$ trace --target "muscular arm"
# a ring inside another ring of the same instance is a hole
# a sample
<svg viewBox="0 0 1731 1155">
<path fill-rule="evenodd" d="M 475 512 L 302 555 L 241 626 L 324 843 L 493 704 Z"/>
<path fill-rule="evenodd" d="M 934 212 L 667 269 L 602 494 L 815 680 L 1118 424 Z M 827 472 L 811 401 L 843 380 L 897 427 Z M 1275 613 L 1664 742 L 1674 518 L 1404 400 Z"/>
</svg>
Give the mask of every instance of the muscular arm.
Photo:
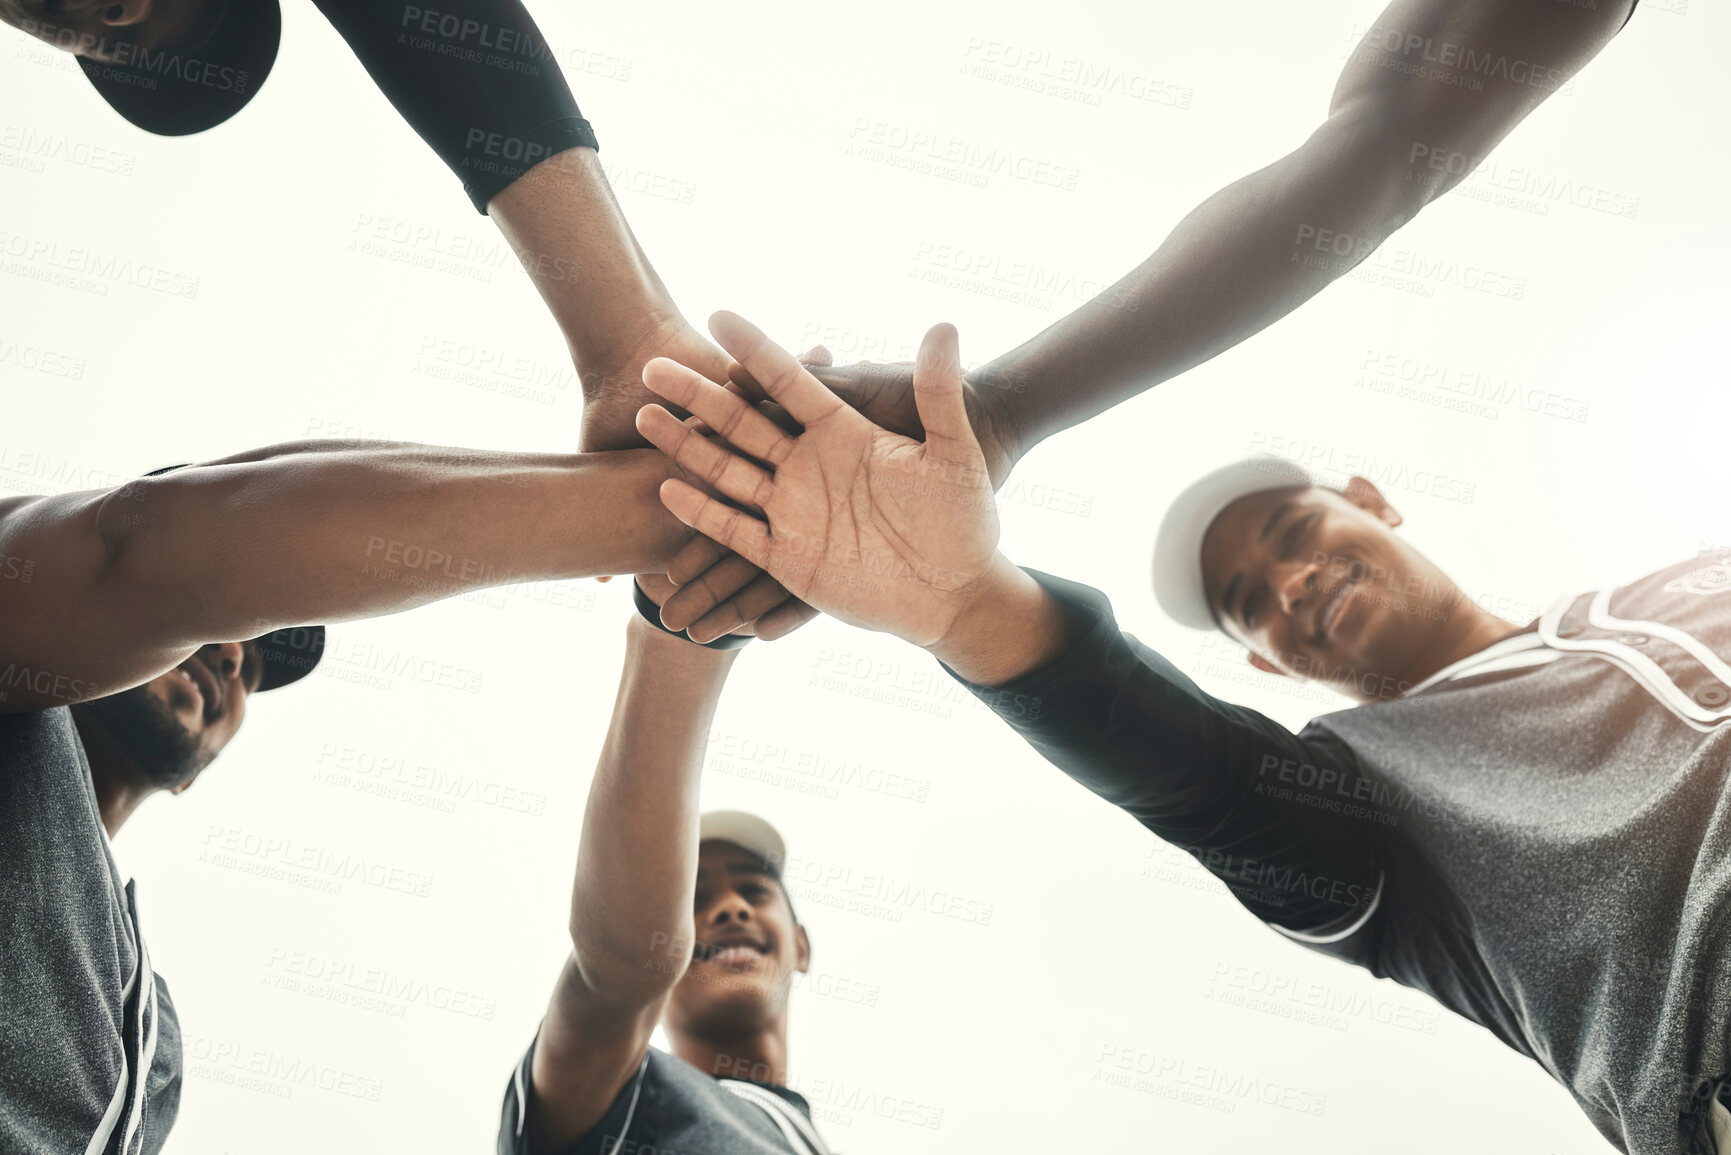
<svg viewBox="0 0 1731 1155">
<path fill-rule="evenodd" d="M 666 458 L 651 450 L 581 455 L 513 454 L 411 445 L 312 442 L 266 450 L 135 482 L 113 489 L 0 502 L 0 554 L 32 562 L 30 581 L 0 581 L 0 667 L 14 669 L 2 710 L 27 710 L 99 697 L 142 682 L 176 665 L 203 643 L 254 637 L 276 628 L 389 614 L 476 588 L 522 581 L 660 570 L 689 536 L 656 499 L 657 485 L 670 474 Z M 46 696 L 21 691 L 41 670 L 50 674 Z"/>
<path fill-rule="evenodd" d="M 1373 828 L 1366 820 L 1344 817 L 1326 804 L 1340 797 L 1354 797 L 1359 775 L 1348 755 L 1307 742 L 1266 717 L 1211 697 L 1156 653 L 1120 632 L 1105 596 L 1082 585 L 1013 569 L 993 585 L 982 587 L 947 639 L 930 649 L 958 679 L 1057 768 L 1202 864 L 1252 913 L 1288 936 L 1315 945 L 1363 925 L 1374 909 L 1382 880 Z M 1358 943 L 1334 951 L 1355 957 Z M 1288 786 L 1296 779 L 1316 789 Z"/>
<path fill-rule="evenodd" d="M 445 0 L 437 5 L 405 5 L 376 0 L 315 0 L 395 108 L 461 181 L 473 204 L 494 219 L 560 326 L 582 383 L 585 409 L 580 445 L 584 451 L 641 447 L 631 423 L 635 410 L 647 401 L 637 374 L 651 356 L 670 356 L 714 378 L 726 372 L 727 359 L 690 329 L 641 248 L 612 193 L 598 155 L 596 138 L 562 75 L 558 52 L 547 43 L 522 0 Z"/>
<path fill-rule="evenodd" d="M 1274 323 L 1348 272 L 1423 208 L 1466 176 L 1516 125 L 1597 54 L 1624 24 L 1631 0 L 1582 7 L 1543 0 L 1394 0 L 1352 55 L 1335 88 L 1326 119 L 1296 151 L 1216 192 L 1184 218 L 1155 252 L 1105 292 L 1031 340 L 970 374 L 971 416 L 986 445 L 994 481 L 1001 484 L 1015 460 L 1032 446 L 1217 355 Z M 902 432 L 918 432 L 906 367 L 858 366 L 815 371 L 876 422 Z M 1482 90 L 1437 79 L 1439 71 L 1483 80 Z"/>
<path fill-rule="evenodd" d="M 596 1124 L 641 1062 L 668 993 L 682 975 L 691 957 L 702 756 L 711 721 L 736 651 L 711 651 L 659 631 L 634 616 L 629 624 L 627 654 L 612 720 L 590 791 L 578 854 L 569 921 L 573 945 L 538 1035 L 533 1062 L 533 1094 L 527 1124 L 535 1151 L 563 1150 Z"/>
</svg>

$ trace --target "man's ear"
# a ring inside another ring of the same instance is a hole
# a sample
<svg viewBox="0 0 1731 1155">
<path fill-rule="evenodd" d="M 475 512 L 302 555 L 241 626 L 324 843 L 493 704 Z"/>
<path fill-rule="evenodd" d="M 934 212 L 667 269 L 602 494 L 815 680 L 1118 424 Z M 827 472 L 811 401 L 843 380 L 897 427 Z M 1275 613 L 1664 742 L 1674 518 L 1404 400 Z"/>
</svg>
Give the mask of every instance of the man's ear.
<svg viewBox="0 0 1731 1155">
<path fill-rule="evenodd" d="M 1285 672 L 1261 656 L 1253 652 L 1248 652 L 1248 659 L 1251 665 L 1261 671 L 1283 677 L 1287 676 Z"/>
<path fill-rule="evenodd" d="M 1341 493 L 1348 502 L 1375 517 L 1392 529 L 1402 524 L 1403 518 L 1389 503 L 1377 487 L 1369 480 L 1361 476 L 1353 476 Z"/>
<path fill-rule="evenodd" d="M 801 973 L 809 973 L 812 951 L 807 932 L 803 925 L 797 925 L 795 930 L 797 957 L 796 970 Z"/>
</svg>

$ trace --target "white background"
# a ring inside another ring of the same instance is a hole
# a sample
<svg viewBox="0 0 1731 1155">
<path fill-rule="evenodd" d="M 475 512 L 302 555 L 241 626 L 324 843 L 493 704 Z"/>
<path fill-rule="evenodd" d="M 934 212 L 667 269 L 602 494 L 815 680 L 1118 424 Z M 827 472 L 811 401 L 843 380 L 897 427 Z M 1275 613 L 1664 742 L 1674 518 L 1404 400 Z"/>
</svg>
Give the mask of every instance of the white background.
<svg viewBox="0 0 1731 1155">
<path fill-rule="evenodd" d="M 793 1073 L 839 1151 L 1373 1151 L 1594 1151 L 1604 1143 L 1543 1071 L 1419 995 L 1310 954 L 1260 927 L 1197 871 L 1038 758 L 911 648 L 824 622 L 742 657 L 721 710 L 704 802 L 764 812 L 788 834 L 819 976 L 794 996 Z M 1033 453 L 1004 490 L 1005 547 L 1014 559 L 1103 587 L 1126 625 L 1210 689 L 1295 725 L 1337 704 L 1254 677 L 1239 652 L 1162 620 L 1145 581 L 1152 526 L 1176 486 L 1256 447 L 1374 458 L 1413 541 L 1479 596 L 1534 611 L 1558 594 L 1641 573 L 1726 541 L 1723 348 L 1725 12 L 1717 6 L 1648 0 L 1624 34 L 1494 154 L 1496 164 L 1621 197 L 1622 217 L 1539 195 L 1500 205 L 1482 181 L 1430 208 L 1383 251 L 1494 272 L 1520 299 L 1419 277 L 1420 292 L 1350 277 L 1259 338 Z M 1141 259 L 1198 200 L 1296 146 L 1319 121 L 1352 41 L 1381 9 L 1375 0 L 1190 4 L 809 4 L 570 5 L 541 0 L 535 11 L 561 56 L 636 230 L 689 317 L 732 307 L 792 346 L 827 339 L 841 355 L 908 356 L 930 322 L 956 322 L 970 364 L 1014 346 Z M 150 802 L 117 841 L 122 868 L 136 875 L 151 951 L 179 1003 L 189 1065 L 173 1155 L 491 1150 L 501 1088 L 531 1035 L 560 962 L 579 814 L 612 697 L 628 603 L 621 584 L 574 583 L 490 593 L 339 630 L 317 676 L 259 707 L 223 759 L 187 796 Z M 0 50 L 3 341 L 82 361 L 78 377 L 26 369 L 0 345 L 0 485 L 10 494 L 100 486 L 155 466 L 303 436 L 373 436 L 502 448 L 573 448 L 578 398 L 560 337 L 505 247 L 308 4 L 288 3 L 281 59 L 258 99 L 228 126 L 189 140 L 155 140 L 120 123 L 63 60 L 13 35 Z M 874 123 L 1074 168 L 1072 191 L 995 174 L 984 189 L 848 154 Z M 1384 354 L 1566 399 L 1581 422 L 1498 404 L 1478 415 L 1376 391 L 1360 377 Z M 1163 99 L 1059 96 L 968 70 L 991 51 L 1075 60 L 1154 83 Z M 43 245 L 166 268 L 194 297 L 111 283 L 100 293 L 40 281 Z M 947 262 L 1038 265 L 1060 287 L 1020 303 L 942 279 Z M 282 861 L 308 854 L 393 871 L 424 896 L 350 879 L 328 894 Z M 1203 1068 L 1276 1088 L 1318 1114 L 1221 1094 L 1202 1105 L 1175 1099 Z M 471 359 L 530 359 L 545 379 L 527 399 Z M 1414 492 L 1419 470 L 1448 477 L 1466 501 Z M 1152 1075 L 1141 1090 L 1104 1083 L 1117 1062 Z M 411 664 L 475 692 L 387 670 Z M 379 228 L 405 241 L 358 247 Z"/>
</svg>

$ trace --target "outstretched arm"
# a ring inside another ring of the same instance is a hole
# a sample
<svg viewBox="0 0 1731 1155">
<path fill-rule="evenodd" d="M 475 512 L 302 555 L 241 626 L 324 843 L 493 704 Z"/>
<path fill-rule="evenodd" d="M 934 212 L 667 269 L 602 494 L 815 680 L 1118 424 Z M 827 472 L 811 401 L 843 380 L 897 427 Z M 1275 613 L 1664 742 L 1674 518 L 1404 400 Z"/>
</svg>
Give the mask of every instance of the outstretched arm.
<svg viewBox="0 0 1731 1155">
<path fill-rule="evenodd" d="M 585 811 L 569 917 L 573 948 L 562 971 L 535 1045 L 527 1129 L 533 1151 L 564 1151 L 597 1123 L 642 1060 L 666 998 L 690 962 L 694 938 L 693 908 L 698 846 L 699 788 L 706 737 L 728 672 L 738 651 L 712 651 L 662 632 L 633 616 L 627 627 L 627 655 L 613 715 Z M 650 591 L 653 596 L 671 591 L 664 583 Z"/>
<path fill-rule="evenodd" d="M 542 296 L 566 339 L 582 386 L 585 408 L 579 448 L 588 451 L 642 447 L 631 424 L 635 409 L 647 400 L 637 375 L 648 358 L 667 355 L 703 372 L 724 373 L 727 360 L 684 321 L 618 206 L 597 151 L 597 139 L 561 73 L 561 53 L 545 39 L 522 0 L 446 0 L 436 6 L 391 5 L 374 0 L 314 0 L 398 112 L 460 179 L 473 204 L 493 218 Z"/>
<path fill-rule="evenodd" d="M 1035 444 L 1222 353 L 1288 314 L 1353 268 L 1432 201 L 1463 180 L 1508 133 L 1596 55 L 1626 22 L 1633 0 L 1586 7 L 1536 0 L 1396 0 L 1383 11 L 1340 75 L 1325 120 L 1297 150 L 1215 193 L 1184 218 L 1154 253 L 1106 291 L 1031 340 L 969 374 L 970 406 L 995 481 L 1000 484 L 1018 458 Z M 907 367 L 864 365 L 813 371 L 887 429 L 917 435 L 920 427 Z"/>
<path fill-rule="evenodd" d="M 1 712 L 88 701 L 139 684 L 178 664 L 204 643 L 250 638 L 283 627 L 389 614 L 472 589 L 517 582 L 663 569 L 689 535 L 656 499 L 657 485 L 670 475 L 668 460 L 653 450 L 571 455 L 517 454 L 406 445 L 311 442 L 137 480 L 111 490 L 0 501 L 0 555 L 31 562 L 30 581 L 0 581 L 0 667 L 10 671 Z"/>
<path fill-rule="evenodd" d="M 688 524 L 757 562 L 814 606 L 845 621 L 894 634 L 926 648 L 1054 764 L 1211 869 L 1255 915 L 1302 941 L 1324 945 L 1359 929 L 1375 908 L 1380 882 L 1374 837 L 1363 823 L 1266 789 L 1302 764 L 1320 768 L 1350 792 L 1357 776 L 1349 758 L 1299 739 L 1268 719 L 1209 697 L 1166 662 L 1122 634 L 1098 592 L 1011 566 L 996 547 L 996 519 L 980 450 L 965 419 L 954 329 L 941 325 L 928 333 L 915 368 L 916 397 L 927 432 L 924 444 L 875 428 L 739 318 L 721 314 L 711 323 L 717 336 L 804 428 L 788 435 L 738 398 L 664 362 L 650 366 L 649 384 L 724 433 L 738 452 L 690 436 L 666 412 L 646 408 L 640 422 L 647 436 L 725 495 L 762 511 L 762 517 L 729 507 L 675 479 L 663 486 L 664 500 Z"/>
</svg>

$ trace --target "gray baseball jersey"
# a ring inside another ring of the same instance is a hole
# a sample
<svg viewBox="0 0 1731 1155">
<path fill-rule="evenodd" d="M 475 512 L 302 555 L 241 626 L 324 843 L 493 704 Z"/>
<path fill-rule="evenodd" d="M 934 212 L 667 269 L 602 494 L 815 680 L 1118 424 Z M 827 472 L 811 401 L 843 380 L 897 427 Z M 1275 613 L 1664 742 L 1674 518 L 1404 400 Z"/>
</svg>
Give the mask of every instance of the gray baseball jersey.
<svg viewBox="0 0 1731 1155">
<path fill-rule="evenodd" d="M 8 1152 L 69 1152 L 90 1155 L 152 1155 L 160 1151 L 177 1113 L 182 1069 L 179 1026 L 166 986 L 153 970 L 139 930 L 134 886 L 122 883 L 100 822 L 88 762 L 66 707 L 0 717 L 0 1011 L 0 1150 Z"/>
<path fill-rule="evenodd" d="M 1395 699 L 1320 716 L 1295 735 L 1261 715 L 1208 696 L 1160 656 L 1121 632 L 1099 592 L 1035 573 L 1089 627 L 1083 639 L 1051 665 L 1005 686 L 973 691 L 1060 768 L 1196 858 L 1267 924 L 1296 941 L 1426 992 L 1534 1060 L 1565 1086 L 1609 1142 L 1640 1155 L 1712 1155 L 1709 1106 L 1731 1077 L 1731 804 L 1725 788 L 1731 743 L 1731 555 L 1689 560 L 1624 586 L 1562 599 L 1529 627 Z"/>
</svg>

